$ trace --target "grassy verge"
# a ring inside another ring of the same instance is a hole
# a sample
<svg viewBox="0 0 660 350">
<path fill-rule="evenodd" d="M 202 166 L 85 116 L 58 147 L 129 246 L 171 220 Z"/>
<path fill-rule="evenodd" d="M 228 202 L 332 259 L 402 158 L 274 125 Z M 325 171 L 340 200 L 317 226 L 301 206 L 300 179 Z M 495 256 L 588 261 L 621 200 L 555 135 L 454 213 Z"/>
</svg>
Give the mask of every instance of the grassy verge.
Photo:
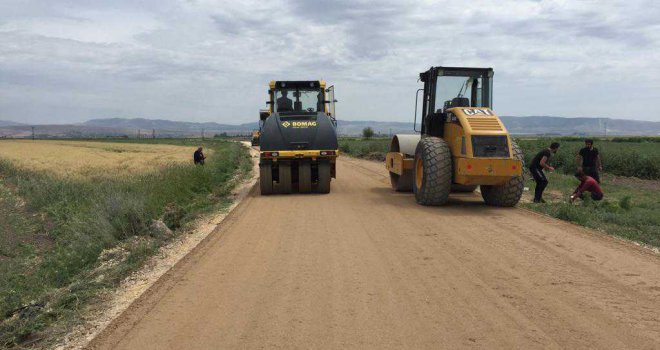
<svg viewBox="0 0 660 350">
<path fill-rule="evenodd" d="M 385 155 L 389 148 L 390 142 L 390 138 L 374 138 L 367 140 L 359 138 L 340 138 L 339 141 L 340 152 L 346 154 L 359 158 L 385 161 Z"/>
<path fill-rule="evenodd" d="M 198 167 L 188 164 L 173 165 L 139 175 L 117 177 L 85 178 L 58 178 L 44 172 L 33 172 L 19 169 L 6 162 L 0 164 L 0 263 L 0 348 L 26 347 L 40 348 L 68 325 L 76 321 L 84 306 L 104 289 L 114 287 L 128 274 L 143 264 L 146 259 L 184 227 L 201 214 L 227 205 L 236 174 L 247 174 L 252 167 L 248 152 L 237 143 L 209 140 L 201 142 L 204 147 L 213 150 L 214 158 L 207 160 L 206 166 Z M 149 140 L 144 143 L 168 143 L 196 147 L 201 141 L 171 140 Z M 173 233 L 153 225 L 155 220 L 163 221 Z"/>
<path fill-rule="evenodd" d="M 526 185 L 530 189 L 525 195 L 527 200 L 521 206 L 563 220 L 621 237 L 660 248 L 660 193 L 657 182 L 649 181 L 645 183 L 618 183 L 623 179 L 617 179 L 611 176 L 604 177 L 602 186 L 606 197 L 601 201 L 593 201 L 588 198 L 584 201 L 577 201 L 572 204 L 567 200 L 579 182 L 572 176 L 559 173 L 551 173 L 549 177 L 549 185 L 545 192 L 544 197 L 548 203 L 542 204 L 530 203 L 535 185 L 532 179 L 528 175 Z"/>
</svg>

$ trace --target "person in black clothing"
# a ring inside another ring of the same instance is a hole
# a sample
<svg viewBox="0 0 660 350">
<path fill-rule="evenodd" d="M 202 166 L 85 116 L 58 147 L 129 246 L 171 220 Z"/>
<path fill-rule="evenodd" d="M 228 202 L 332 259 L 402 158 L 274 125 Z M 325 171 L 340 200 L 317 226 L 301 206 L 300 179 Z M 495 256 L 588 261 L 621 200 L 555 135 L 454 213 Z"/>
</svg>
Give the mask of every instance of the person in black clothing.
<svg viewBox="0 0 660 350">
<path fill-rule="evenodd" d="M 581 149 L 576 157 L 576 162 L 578 165 L 578 171 L 584 171 L 585 174 L 595 179 L 599 184 L 600 182 L 599 171 L 602 171 L 602 164 L 598 149 L 593 146 L 593 139 L 585 139 L 585 147 Z"/>
<path fill-rule="evenodd" d="M 193 161 L 194 159 L 194 164 L 199 165 L 204 165 L 205 161 L 205 157 L 203 153 L 203 149 L 204 148 L 200 147 L 194 152 Z"/>
<path fill-rule="evenodd" d="M 282 90 L 282 96 L 278 98 L 277 97 L 276 103 L 277 101 L 277 112 L 282 112 L 293 111 L 293 109 L 292 100 L 287 97 L 288 93 L 288 91 L 286 90 Z"/>
<path fill-rule="evenodd" d="M 317 95 L 317 112 L 324 112 L 325 110 L 324 101 L 324 97 L 322 92 L 320 90 L 319 93 Z"/>
<path fill-rule="evenodd" d="M 560 144 L 554 141 L 549 148 L 541 150 L 533 159 L 529 167 L 529 169 L 536 183 L 534 203 L 546 203 L 542 198 L 543 192 L 547 185 L 548 181 L 543 171 L 545 169 L 549 171 L 554 171 L 555 169 L 547 163 L 552 154 L 558 151 Z"/>
</svg>

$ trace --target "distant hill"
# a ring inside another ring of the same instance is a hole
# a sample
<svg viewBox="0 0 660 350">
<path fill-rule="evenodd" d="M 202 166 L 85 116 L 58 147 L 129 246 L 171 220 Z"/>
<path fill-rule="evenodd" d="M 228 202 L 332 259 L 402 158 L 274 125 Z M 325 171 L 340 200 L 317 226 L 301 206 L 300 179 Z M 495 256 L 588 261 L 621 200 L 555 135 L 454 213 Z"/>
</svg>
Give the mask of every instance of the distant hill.
<svg viewBox="0 0 660 350">
<path fill-rule="evenodd" d="M 536 116 L 522 117 L 505 116 L 500 117 L 510 133 L 517 134 L 533 134 L 588 135 L 660 135 L 660 122 L 603 118 L 569 118 L 545 116 Z"/>
<path fill-rule="evenodd" d="M 11 121 L 8 121 L 0 120 L 0 127 L 11 126 L 12 126 L 25 125 L 23 124 Z"/>
<path fill-rule="evenodd" d="M 569 118 L 545 116 L 534 116 L 524 117 L 505 116 L 500 117 L 510 133 L 518 135 L 590 135 L 594 136 L 601 135 L 660 135 L 660 122 L 615 119 L 605 118 Z M 343 121 L 339 120 L 338 127 L 340 134 L 349 135 L 359 135 L 364 127 L 370 126 L 377 134 L 404 133 L 414 132 L 412 122 L 390 122 L 368 121 Z"/>
<path fill-rule="evenodd" d="M 42 138 L 51 137 L 62 138 L 99 137 L 151 137 L 154 130 L 157 137 L 200 137 L 203 130 L 204 136 L 211 137 L 216 134 L 226 133 L 230 135 L 247 135 L 259 126 L 257 122 L 233 125 L 210 122 L 202 123 L 173 121 L 160 119 L 128 118 L 110 118 L 108 119 L 93 119 L 80 124 L 68 125 L 35 125 L 35 136 Z M 607 134 L 608 136 L 623 135 L 660 135 L 660 122 L 628 120 L 604 118 L 568 118 L 545 116 L 534 116 L 522 117 L 505 116 L 501 117 L 509 132 L 516 135 L 590 135 L 597 136 Z M 338 131 L 339 135 L 360 135 L 364 127 L 371 127 L 377 134 L 384 135 L 399 133 L 414 133 L 412 122 L 356 121 L 338 120 Z M 0 122 L 0 137 L 31 137 L 31 126 L 10 122 Z"/>
<path fill-rule="evenodd" d="M 243 131 L 250 130 L 257 127 L 257 123 L 251 123 L 235 125 L 227 124 L 221 124 L 213 122 L 202 122 L 204 123 L 173 121 L 169 120 L 136 118 L 131 119 L 119 118 L 109 118 L 107 119 L 93 119 L 80 124 L 84 126 L 99 127 L 106 127 L 130 129 L 156 129 L 166 131 L 188 131 L 201 132 L 202 130 L 209 131 Z"/>
</svg>

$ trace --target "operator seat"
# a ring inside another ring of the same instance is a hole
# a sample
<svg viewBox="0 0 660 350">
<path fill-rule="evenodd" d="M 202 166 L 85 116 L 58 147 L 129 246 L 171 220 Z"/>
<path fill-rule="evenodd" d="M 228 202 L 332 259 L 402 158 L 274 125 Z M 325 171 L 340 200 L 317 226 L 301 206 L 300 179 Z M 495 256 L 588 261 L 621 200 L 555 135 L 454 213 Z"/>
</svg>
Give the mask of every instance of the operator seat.
<svg viewBox="0 0 660 350">
<path fill-rule="evenodd" d="M 469 98 L 463 97 L 456 97 L 452 99 L 451 103 L 451 107 L 470 107 L 470 102 Z"/>
</svg>

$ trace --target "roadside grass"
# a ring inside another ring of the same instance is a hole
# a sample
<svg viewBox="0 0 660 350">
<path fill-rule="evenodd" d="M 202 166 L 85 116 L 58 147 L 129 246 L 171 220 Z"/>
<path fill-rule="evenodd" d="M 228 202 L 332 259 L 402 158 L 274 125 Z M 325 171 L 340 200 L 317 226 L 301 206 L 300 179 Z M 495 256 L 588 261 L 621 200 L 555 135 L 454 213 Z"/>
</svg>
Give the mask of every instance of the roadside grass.
<svg viewBox="0 0 660 350">
<path fill-rule="evenodd" d="M 350 138 L 344 137 L 339 139 L 339 148 L 341 153 L 347 154 L 359 158 L 385 161 L 385 155 L 388 151 L 390 143 L 390 138 L 372 138 L 367 140 L 360 138 Z"/>
<path fill-rule="evenodd" d="M 527 200 L 521 206 L 556 218 L 656 247 L 660 247 L 660 191 L 649 188 L 645 189 L 631 185 L 624 185 L 611 183 L 611 176 L 604 176 L 602 187 L 606 197 L 601 201 L 594 201 L 589 198 L 583 201 L 578 200 L 572 204 L 567 200 L 577 186 L 578 180 L 572 176 L 559 173 L 552 173 L 548 176 L 549 184 L 545 192 L 544 197 L 548 202 L 544 204 L 537 204 L 531 203 L 535 184 L 531 176 L 527 176 L 526 186 L 530 189 L 525 195 Z"/>
<path fill-rule="evenodd" d="M 252 165 L 247 150 L 238 143 L 214 140 L 151 140 L 143 143 L 164 143 L 189 146 L 191 159 L 193 148 L 199 144 L 214 152 L 203 168 L 190 163 L 169 165 L 139 174 L 88 178 L 80 177 L 58 177 L 44 171 L 30 171 L 17 167 L 6 161 L 0 162 L 0 250 L 0 348 L 41 348 L 77 321 L 83 308 L 103 291 L 116 285 L 173 237 L 164 230 L 157 230 L 152 227 L 153 220 L 162 220 L 176 235 L 203 213 L 225 207 L 231 202 L 230 192 L 236 182 L 232 180 L 250 173 Z"/>
</svg>

